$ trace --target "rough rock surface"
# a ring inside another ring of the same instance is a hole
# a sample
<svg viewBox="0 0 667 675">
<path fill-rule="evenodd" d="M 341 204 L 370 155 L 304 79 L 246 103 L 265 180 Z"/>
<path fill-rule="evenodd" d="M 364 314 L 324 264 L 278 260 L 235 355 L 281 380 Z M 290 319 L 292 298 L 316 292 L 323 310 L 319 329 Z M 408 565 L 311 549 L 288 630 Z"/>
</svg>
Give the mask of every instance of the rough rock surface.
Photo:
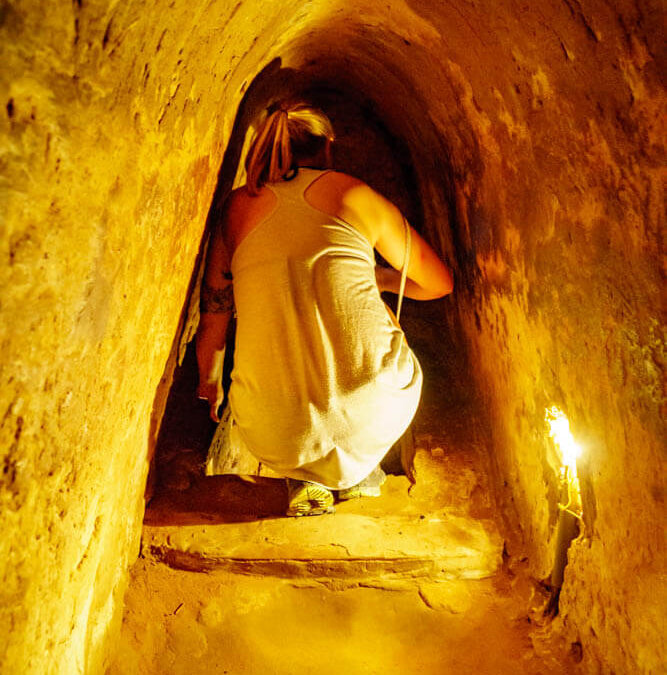
<svg viewBox="0 0 667 675">
<path fill-rule="evenodd" d="M 78 0 L 66 7 L 44 0 L 0 1 L 0 218 L 0 350 L 0 448 L 2 468 L 0 531 L 0 665 L 8 672 L 99 672 L 116 633 L 127 570 L 138 551 L 144 486 L 182 314 L 221 163 L 243 95 L 249 90 L 247 117 L 274 93 L 323 83 L 361 96 L 410 153 L 425 233 L 456 268 L 458 325 L 494 434 L 498 472 L 522 526 L 534 576 L 546 577 L 551 566 L 557 496 L 556 472 L 544 431 L 544 407 L 559 404 L 586 448 L 580 465 L 585 527 L 572 551 L 561 602 L 562 629 L 580 644 L 589 672 L 658 672 L 665 660 L 657 587 L 664 565 L 664 435 L 660 225 L 664 225 L 664 92 L 659 74 L 665 71 L 662 7 L 653 1 L 573 1 L 363 2 L 356 7 L 338 0 L 250 2 L 160 0 L 149 3 Z M 265 70 L 278 57 L 283 70 Z M 262 86 L 251 86 L 263 68 Z"/>
</svg>

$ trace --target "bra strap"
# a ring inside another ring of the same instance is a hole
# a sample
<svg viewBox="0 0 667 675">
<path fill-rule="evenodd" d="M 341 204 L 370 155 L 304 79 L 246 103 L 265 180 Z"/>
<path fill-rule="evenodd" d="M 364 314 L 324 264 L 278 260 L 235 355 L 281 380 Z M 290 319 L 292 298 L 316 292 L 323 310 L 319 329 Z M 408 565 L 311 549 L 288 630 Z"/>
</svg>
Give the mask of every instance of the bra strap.
<svg viewBox="0 0 667 675">
<path fill-rule="evenodd" d="M 399 321 L 400 317 L 406 282 L 411 250 L 411 235 L 410 228 L 404 216 L 402 221 L 404 222 L 406 239 L 405 244 L 405 251 L 404 260 L 400 284 L 396 314 L 397 321 Z"/>
</svg>

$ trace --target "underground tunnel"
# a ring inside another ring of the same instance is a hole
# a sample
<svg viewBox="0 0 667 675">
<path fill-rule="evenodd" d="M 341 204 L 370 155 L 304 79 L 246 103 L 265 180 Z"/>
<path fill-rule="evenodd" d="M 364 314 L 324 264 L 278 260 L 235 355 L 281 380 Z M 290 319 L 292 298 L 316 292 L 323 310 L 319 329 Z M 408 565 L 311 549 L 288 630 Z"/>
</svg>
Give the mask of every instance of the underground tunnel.
<svg viewBox="0 0 667 675">
<path fill-rule="evenodd" d="M 304 669 L 326 673 L 658 673 L 664 670 L 664 349 L 663 344 L 664 12 L 659 2 L 577 0 L 344 3 L 334 0 L 251 2 L 156 0 L 150 3 L 77 0 L 66 6 L 28 0 L 0 2 L 2 251 L 0 410 L 2 557 L 0 671 L 11 673 L 295 673 Z M 335 129 L 334 167 L 358 177 L 396 203 L 454 273 L 455 292 L 440 300 L 404 303 L 401 325 L 425 372 L 422 400 L 407 440 L 414 484 L 394 457 L 381 496 L 337 504 L 335 513 L 310 518 L 284 518 L 284 483 L 260 467 L 244 467 L 241 476 L 203 476 L 202 463 L 216 430 L 197 398 L 193 352 L 201 275 L 209 236 L 230 191 L 244 182 L 243 161 L 258 118 L 270 103 L 294 94 L 310 98 L 329 114 Z"/>
</svg>

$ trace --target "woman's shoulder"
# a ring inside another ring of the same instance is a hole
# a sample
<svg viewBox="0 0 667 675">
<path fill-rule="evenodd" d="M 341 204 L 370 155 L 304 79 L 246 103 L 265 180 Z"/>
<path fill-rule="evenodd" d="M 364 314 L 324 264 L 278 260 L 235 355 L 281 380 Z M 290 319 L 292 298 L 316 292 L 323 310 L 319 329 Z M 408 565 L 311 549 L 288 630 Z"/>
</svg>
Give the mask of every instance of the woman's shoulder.
<svg viewBox="0 0 667 675">
<path fill-rule="evenodd" d="M 368 187 L 366 183 L 356 177 L 349 174 L 331 169 L 322 171 L 318 180 L 320 180 L 332 186 L 338 187 L 342 189 L 350 189 L 363 186 Z"/>
<path fill-rule="evenodd" d="M 366 213 L 370 216 L 374 216 L 377 209 L 385 209 L 389 203 L 387 199 L 364 181 L 354 176 L 345 173 L 331 171 L 331 185 L 339 195 L 342 203 L 346 204 L 350 208 Z"/>
<path fill-rule="evenodd" d="M 362 180 L 352 175 L 339 171 L 331 170 L 321 171 L 319 176 L 315 178 L 310 185 L 309 192 L 313 194 L 322 193 L 326 193 L 330 200 L 341 202 L 374 200 L 377 193 L 367 184 Z"/>
<path fill-rule="evenodd" d="M 222 226 L 228 231 L 230 227 L 234 227 L 235 222 L 243 219 L 243 214 L 247 211 L 248 207 L 249 194 L 244 185 L 233 190 L 229 193 L 224 202 L 219 223 Z"/>
<path fill-rule="evenodd" d="M 363 181 L 349 174 L 336 171 L 329 171 L 324 173 L 312 182 L 305 194 L 306 200 L 316 208 L 340 218 L 350 224 L 365 235 L 368 240 L 374 245 L 379 235 L 379 228 L 384 219 L 380 218 L 383 203 L 381 196 Z"/>
<path fill-rule="evenodd" d="M 252 198 L 248 189 L 247 185 L 243 185 L 232 190 L 228 196 L 225 205 L 228 209 L 230 207 L 237 206 L 243 203 Z"/>
<path fill-rule="evenodd" d="M 277 197 L 269 190 L 261 187 L 258 194 L 253 196 L 245 185 L 232 191 L 227 198 L 220 222 L 220 226 L 223 231 L 229 250 L 233 252 L 244 236 L 251 230 L 267 215 L 271 212 L 274 207 Z"/>
<path fill-rule="evenodd" d="M 261 207 L 262 203 L 268 200 L 271 201 L 275 199 L 272 192 L 264 187 L 261 187 L 258 195 L 252 195 L 246 184 L 233 190 L 229 195 L 225 203 L 225 215 L 226 219 L 233 218 L 240 216 L 242 217 L 249 212 Z"/>
</svg>

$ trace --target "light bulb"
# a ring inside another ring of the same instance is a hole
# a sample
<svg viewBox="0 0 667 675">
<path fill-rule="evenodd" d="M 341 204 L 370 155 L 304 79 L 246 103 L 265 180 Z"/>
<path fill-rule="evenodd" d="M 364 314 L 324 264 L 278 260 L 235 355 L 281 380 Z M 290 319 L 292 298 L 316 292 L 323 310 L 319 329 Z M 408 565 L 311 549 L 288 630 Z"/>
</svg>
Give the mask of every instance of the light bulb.
<svg viewBox="0 0 667 675">
<path fill-rule="evenodd" d="M 546 410 L 545 418 L 549 426 L 549 434 L 552 438 L 561 455 L 563 465 L 568 467 L 573 474 L 576 474 L 576 460 L 581 454 L 581 448 L 574 439 L 571 433 L 568 419 L 560 409 L 554 406 Z"/>
</svg>

